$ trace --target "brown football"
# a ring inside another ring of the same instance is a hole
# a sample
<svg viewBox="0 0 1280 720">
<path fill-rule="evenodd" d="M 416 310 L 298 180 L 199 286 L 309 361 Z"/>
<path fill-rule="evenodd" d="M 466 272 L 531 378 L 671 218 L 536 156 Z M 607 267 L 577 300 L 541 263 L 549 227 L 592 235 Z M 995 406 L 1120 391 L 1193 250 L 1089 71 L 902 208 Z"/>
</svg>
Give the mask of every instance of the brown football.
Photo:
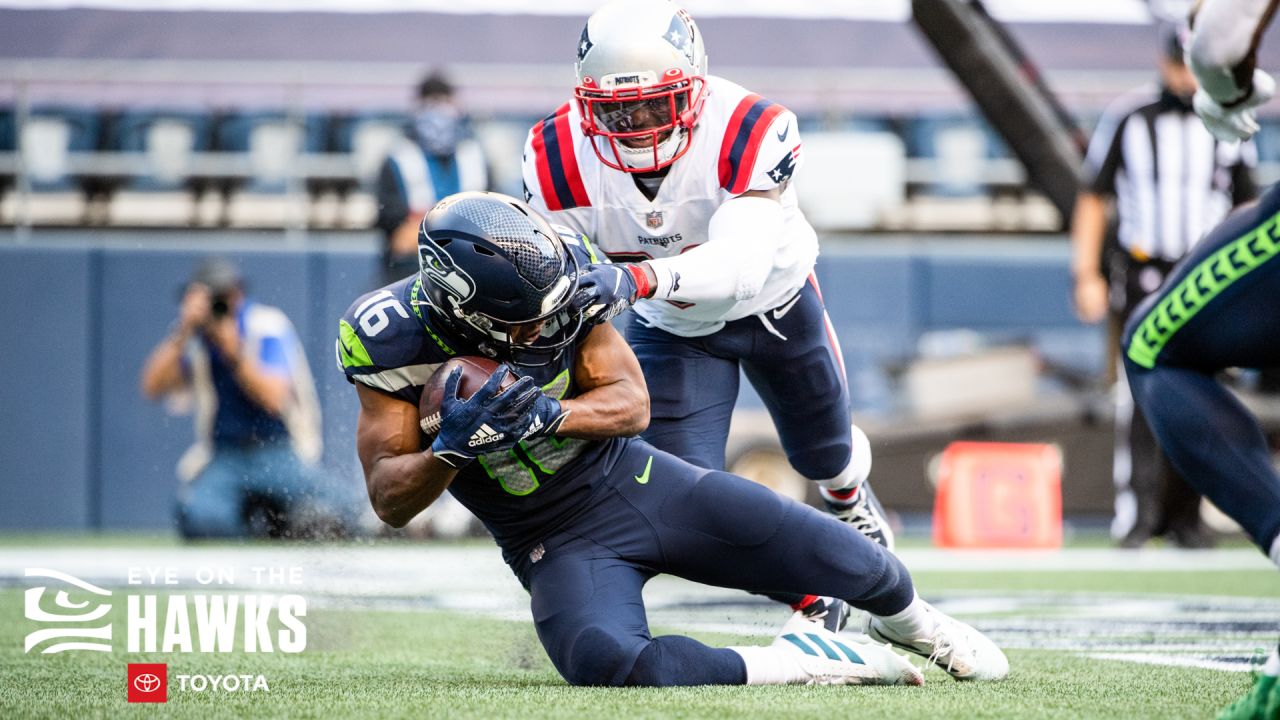
<svg viewBox="0 0 1280 720">
<path fill-rule="evenodd" d="M 441 419 L 441 409 L 446 379 L 454 368 L 461 367 L 462 373 L 457 390 L 458 398 L 469 399 L 483 386 L 498 366 L 498 362 L 482 356 L 460 356 L 452 358 L 439 366 L 425 384 L 420 399 L 419 407 L 420 427 L 424 437 L 422 447 L 428 446 L 439 430 Z M 504 390 L 518 379 L 509 371 L 499 387 Z"/>
</svg>

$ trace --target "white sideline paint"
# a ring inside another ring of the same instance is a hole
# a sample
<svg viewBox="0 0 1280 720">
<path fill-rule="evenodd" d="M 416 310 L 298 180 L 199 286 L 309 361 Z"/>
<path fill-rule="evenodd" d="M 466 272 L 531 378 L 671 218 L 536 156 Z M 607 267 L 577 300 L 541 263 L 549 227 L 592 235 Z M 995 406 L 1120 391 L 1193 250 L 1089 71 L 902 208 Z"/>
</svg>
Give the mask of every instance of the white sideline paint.
<svg viewBox="0 0 1280 720">
<path fill-rule="evenodd" d="M 1097 659 L 1166 666 L 1186 667 L 1231 672 L 1247 672 L 1251 670 L 1251 665 L 1202 658 L 1161 655 L 1149 653 L 1092 653 L 1087 656 Z"/>
<path fill-rule="evenodd" d="M 481 542 L 463 547 L 400 543 L 369 545 L 194 546 L 156 549 L 120 547 L 0 547 L 0 587 L 25 587 L 40 583 L 24 576 L 26 568 L 50 568 L 106 588 L 125 588 L 130 568 L 172 568 L 179 583 L 172 591 L 192 592 L 197 568 L 234 570 L 236 585 L 216 588 L 301 593 L 312 607 L 347 610 L 369 608 L 397 611 L 452 610 L 523 622 L 530 621 L 529 599 L 491 545 Z M 953 591 L 928 598 L 941 610 L 972 623 L 1003 648 L 1049 650 L 1106 660 L 1237 671 L 1249 670 L 1254 648 L 1273 645 L 1280 632 L 1280 598 L 1054 591 L 1001 592 Z M 918 574 L 932 571 L 998 573 L 1035 571 L 1196 572 L 1211 570 L 1276 571 L 1265 555 L 1250 549 L 1207 551 L 1086 549 L 1055 552 L 949 552 L 921 549 L 899 553 L 906 565 Z M 660 575 L 648 584 L 644 593 L 650 621 L 655 628 L 729 633 L 765 638 L 773 635 L 784 616 L 778 606 L 760 597 Z M 303 584 L 297 586 L 254 585 L 253 568 L 302 567 Z M 130 586 L 126 592 L 164 592 L 166 586 Z"/>
</svg>

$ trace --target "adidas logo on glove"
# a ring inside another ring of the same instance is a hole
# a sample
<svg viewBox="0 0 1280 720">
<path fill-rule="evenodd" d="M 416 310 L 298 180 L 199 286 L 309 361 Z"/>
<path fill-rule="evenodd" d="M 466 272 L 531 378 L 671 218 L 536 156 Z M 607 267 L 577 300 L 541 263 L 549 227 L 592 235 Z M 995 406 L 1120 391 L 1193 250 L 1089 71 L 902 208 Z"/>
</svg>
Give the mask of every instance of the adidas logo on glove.
<svg viewBox="0 0 1280 720">
<path fill-rule="evenodd" d="M 540 430 L 544 427 L 544 424 L 540 417 L 535 416 L 525 432 L 522 436 L 522 439 L 527 438 Z"/>
<path fill-rule="evenodd" d="M 505 433 L 497 432 L 486 423 L 480 426 L 472 435 L 467 442 L 468 446 L 474 448 L 485 446 L 501 440 L 505 437 Z"/>
</svg>

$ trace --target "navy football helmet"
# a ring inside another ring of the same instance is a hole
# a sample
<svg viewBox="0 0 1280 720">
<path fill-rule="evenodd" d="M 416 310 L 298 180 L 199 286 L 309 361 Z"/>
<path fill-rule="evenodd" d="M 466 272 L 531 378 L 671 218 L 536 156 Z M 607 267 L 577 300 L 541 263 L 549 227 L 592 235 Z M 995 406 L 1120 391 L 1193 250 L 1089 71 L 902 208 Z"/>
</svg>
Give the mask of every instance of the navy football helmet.
<svg viewBox="0 0 1280 720">
<path fill-rule="evenodd" d="M 549 223 L 528 205 L 508 196 L 485 192 L 463 192 L 446 197 L 424 216 L 419 233 L 420 275 L 426 306 L 447 334 L 471 344 L 488 357 L 525 366 L 539 366 L 553 362 L 578 335 L 584 324 L 581 312 L 570 309 L 570 301 L 577 289 L 578 261 Z M 527 330 L 541 323 L 541 331 L 530 343 L 512 339 L 513 329 Z"/>
</svg>

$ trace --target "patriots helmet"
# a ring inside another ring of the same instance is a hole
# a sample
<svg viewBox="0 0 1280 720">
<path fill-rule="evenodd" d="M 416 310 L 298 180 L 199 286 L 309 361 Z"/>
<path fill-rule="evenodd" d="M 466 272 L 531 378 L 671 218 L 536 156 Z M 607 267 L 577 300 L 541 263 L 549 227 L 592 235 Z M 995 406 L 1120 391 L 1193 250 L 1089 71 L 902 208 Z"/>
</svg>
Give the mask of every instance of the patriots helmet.
<svg viewBox="0 0 1280 720">
<path fill-rule="evenodd" d="M 585 24 L 577 49 L 575 98 L 582 120 L 582 129 L 600 160 L 611 168 L 628 172 L 652 172 L 669 166 L 689 149 L 692 133 L 702 111 L 706 96 L 707 59 L 701 34 L 688 12 L 668 0 L 614 0 L 594 13 Z"/>
<path fill-rule="evenodd" d="M 577 288 L 578 261 L 549 223 L 525 203 L 505 195 L 486 192 L 461 192 L 442 199 L 423 217 L 418 238 L 420 275 L 424 298 L 418 304 L 425 305 L 446 335 L 475 346 L 483 355 L 517 365 L 538 366 L 549 364 L 576 338 L 583 325 L 582 313 L 571 310 L 570 301 Z"/>
</svg>

